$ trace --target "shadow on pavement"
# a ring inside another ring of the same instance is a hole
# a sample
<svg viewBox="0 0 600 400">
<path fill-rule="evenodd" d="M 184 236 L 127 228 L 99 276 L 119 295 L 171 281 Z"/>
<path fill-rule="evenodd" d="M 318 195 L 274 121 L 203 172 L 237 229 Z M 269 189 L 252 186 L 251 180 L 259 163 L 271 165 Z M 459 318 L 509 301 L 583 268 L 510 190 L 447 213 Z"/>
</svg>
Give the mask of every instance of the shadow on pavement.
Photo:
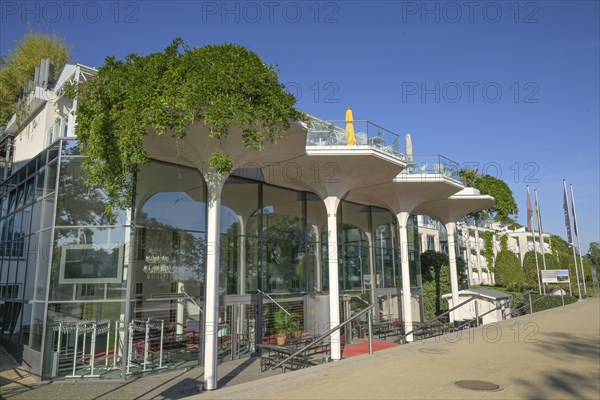
<svg viewBox="0 0 600 400">
<path fill-rule="evenodd" d="M 590 393 L 596 393 L 600 399 L 600 384 L 597 370 L 592 365 L 597 365 L 600 358 L 600 345 L 598 337 L 576 335 L 568 333 L 547 333 L 541 335 L 538 343 L 539 351 L 556 359 L 556 363 L 548 366 L 552 371 L 543 373 L 543 384 L 529 381 L 525 378 L 514 380 L 514 384 L 527 388 L 528 392 L 527 398 L 531 399 L 550 398 L 584 398 Z M 573 371 L 568 367 L 586 361 L 590 363 L 590 369 L 582 374 Z M 528 371 L 523 371 L 525 377 Z"/>
</svg>

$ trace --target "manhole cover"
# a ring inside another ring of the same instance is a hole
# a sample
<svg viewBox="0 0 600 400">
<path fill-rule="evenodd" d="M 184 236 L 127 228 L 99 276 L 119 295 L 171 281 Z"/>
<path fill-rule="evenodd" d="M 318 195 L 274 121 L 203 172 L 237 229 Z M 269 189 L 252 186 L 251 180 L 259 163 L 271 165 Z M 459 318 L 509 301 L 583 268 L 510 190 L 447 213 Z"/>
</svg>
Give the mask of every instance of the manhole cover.
<svg viewBox="0 0 600 400">
<path fill-rule="evenodd" d="M 423 348 L 419 350 L 420 352 L 428 354 L 446 354 L 450 352 L 446 349 L 428 348 Z"/>
<path fill-rule="evenodd" d="M 478 391 L 497 391 L 502 390 L 500 386 L 491 382 L 476 380 L 462 380 L 455 382 L 455 385 L 461 388 Z"/>
</svg>

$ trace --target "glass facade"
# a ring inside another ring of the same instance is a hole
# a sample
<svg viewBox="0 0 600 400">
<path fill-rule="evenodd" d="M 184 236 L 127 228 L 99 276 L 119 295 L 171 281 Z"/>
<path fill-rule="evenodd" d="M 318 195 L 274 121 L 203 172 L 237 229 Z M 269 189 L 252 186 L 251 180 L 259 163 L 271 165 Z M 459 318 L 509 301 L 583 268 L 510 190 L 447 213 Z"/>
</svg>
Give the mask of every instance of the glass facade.
<svg viewBox="0 0 600 400">
<path fill-rule="evenodd" d="M 197 169 L 156 161 L 143 166 L 137 177 L 134 208 L 106 213 L 107 199 L 102 190 L 86 186 L 81 157 L 75 140 L 60 139 L 0 185 L 0 313 L 1 341 L 19 358 L 24 349 L 37 354 L 42 363 L 38 374 L 44 379 L 86 377 L 121 379 L 133 374 L 199 365 L 203 359 L 203 319 L 206 255 L 215 249 L 207 241 L 207 190 L 203 177 Z M 218 353 L 222 360 L 255 354 L 255 344 L 268 339 L 274 328 L 273 314 L 279 309 L 261 291 L 279 299 L 297 315 L 302 329 L 306 318 L 316 318 L 307 311 L 309 298 L 328 290 L 328 257 L 338 257 L 340 292 L 379 303 L 379 320 L 398 320 L 401 283 L 399 241 L 396 217 L 386 209 L 341 201 L 338 210 L 338 248 L 333 250 L 327 246 L 327 216 L 324 202 L 313 193 L 282 188 L 258 181 L 231 175 L 223 188 L 221 202 L 219 291 L 222 301 L 219 312 Z M 416 217 L 409 218 L 409 254 L 412 296 L 421 297 L 418 231 Z"/>
<path fill-rule="evenodd" d="M 50 147 L 33 159 L 2 183 L 0 189 L 0 339 L 5 348 L 11 349 L 16 358 L 21 357 L 25 345 L 37 351 L 41 350 L 45 309 L 46 292 L 51 254 L 51 239 L 56 200 L 56 184 L 59 149 L 59 144 Z"/>
</svg>

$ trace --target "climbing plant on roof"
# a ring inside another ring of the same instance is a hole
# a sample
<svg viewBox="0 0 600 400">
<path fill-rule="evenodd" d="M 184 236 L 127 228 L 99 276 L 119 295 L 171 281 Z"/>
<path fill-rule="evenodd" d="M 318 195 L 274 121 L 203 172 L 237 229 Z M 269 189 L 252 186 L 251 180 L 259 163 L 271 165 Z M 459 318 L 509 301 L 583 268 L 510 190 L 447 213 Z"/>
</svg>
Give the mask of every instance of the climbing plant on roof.
<svg viewBox="0 0 600 400">
<path fill-rule="evenodd" d="M 107 192 L 111 205 L 125 208 L 130 206 L 134 178 L 140 166 L 148 161 L 148 155 L 142 144 L 147 135 L 171 135 L 178 140 L 186 137 L 192 124 L 206 124 L 209 128 L 209 136 L 221 140 L 225 138 L 233 126 L 243 130 L 242 141 L 248 149 L 262 150 L 266 142 L 276 142 L 289 127 L 292 120 L 304 119 L 304 115 L 293 107 L 297 99 L 279 82 L 275 66 L 265 64 L 258 55 L 241 46 L 233 44 L 212 45 L 191 49 L 178 37 L 162 52 L 146 55 L 131 54 L 121 61 L 109 56 L 95 78 L 70 90 L 70 96 L 78 96 L 77 132 L 82 154 L 87 157 L 83 167 L 88 176 L 88 184 L 101 186 Z M 224 174 L 230 172 L 233 167 L 233 159 L 218 148 L 207 161 L 214 171 Z"/>
<path fill-rule="evenodd" d="M 479 174 L 478 170 L 464 169 L 460 171 L 461 178 L 466 185 L 478 189 L 483 194 L 488 194 L 494 197 L 494 202 L 491 208 L 482 211 L 469 214 L 469 216 L 477 221 L 485 220 L 491 217 L 496 221 L 508 224 L 514 223 L 513 218 L 518 216 L 518 207 L 514 199 L 513 193 L 507 184 L 501 179 L 485 174 Z"/>
<path fill-rule="evenodd" d="M 28 81 L 33 79 L 35 69 L 43 58 L 49 58 L 55 74 L 59 72 L 68 60 L 70 50 L 62 37 L 55 33 L 51 36 L 34 30 L 30 28 L 21 40 L 15 42 L 15 48 L 0 56 L 0 126 L 5 125 L 18 110 L 15 104 L 18 96 Z"/>
</svg>

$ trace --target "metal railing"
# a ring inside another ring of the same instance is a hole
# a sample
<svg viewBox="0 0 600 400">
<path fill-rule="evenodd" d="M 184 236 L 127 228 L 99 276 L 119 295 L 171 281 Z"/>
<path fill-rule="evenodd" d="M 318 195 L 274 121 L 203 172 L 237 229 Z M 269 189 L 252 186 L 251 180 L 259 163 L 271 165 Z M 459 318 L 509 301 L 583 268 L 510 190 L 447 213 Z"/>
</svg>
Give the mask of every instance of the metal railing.
<svg viewBox="0 0 600 400">
<path fill-rule="evenodd" d="M 366 146 L 378 149 L 400 159 L 404 160 L 404 156 L 400 150 L 400 137 L 395 133 L 387 129 L 366 120 L 354 120 L 352 123 L 354 130 L 354 138 L 356 146 Z M 316 120 L 312 120 L 308 122 L 307 142 L 307 147 L 314 146 L 349 146 L 346 129 L 347 121 L 343 120 L 332 120 L 328 121 Z"/>
<path fill-rule="evenodd" d="M 418 327 L 411 330 L 406 333 L 396 340 L 396 343 L 406 343 L 406 337 L 412 334 L 418 333 L 420 331 L 426 332 L 428 327 L 429 326 L 439 322 L 441 319 L 447 316 L 452 312 L 469 303 L 479 297 L 478 295 L 472 295 L 469 299 L 453 307 L 441 314 L 425 322 Z"/>
<path fill-rule="evenodd" d="M 539 293 L 530 289 L 519 296 L 509 298 L 508 303 L 511 311 L 510 316 L 512 317 L 522 315 L 519 313 L 528 306 L 530 314 L 533 314 L 533 305 L 538 302 L 541 301 L 550 296 L 551 295 L 543 295 L 536 299 L 532 299 L 532 295 Z M 451 327 L 450 331 L 455 331 L 474 327 L 478 327 L 485 316 L 506 307 L 506 303 L 500 304 L 493 308 L 482 314 L 479 314 L 478 303 L 475 301 L 474 306 L 475 318 L 469 319 L 458 325 Z M 398 339 L 396 342 L 405 344 L 407 335 L 413 334 L 419 331 L 424 331 L 427 329 L 427 325 L 432 325 L 455 310 L 472 301 L 484 297 L 480 295 L 472 295 L 471 298 L 448 310 L 436 317 L 426 322 L 422 325 L 408 332 Z M 516 308 L 513 308 L 513 304 L 519 300 L 523 300 L 527 297 L 529 301 Z M 564 297 L 561 293 L 562 306 L 565 306 Z M 502 319 L 506 319 L 504 315 Z M 561 286 L 559 288 L 564 290 Z"/>
<path fill-rule="evenodd" d="M 431 175 L 435 174 L 444 176 L 459 182 L 461 182 L 460 171 L 460 165 L 456 162 L 438 154 L 428 155 L 407 155 L 406 158 L 407 164 L 407 168 L 401 172 L 401 175 Z"/>
<path fill-rule="evenodd" d="M 368 334 L 369 350 L 369 354 L 373 354 L 372 337 L 372 315 L 371 311 L 374 307 L 374 305 L 370 305 L 365 308 L 347 320 L 326 332 L 300 349 L 293 353 L 283 360 L 281 361 L 271 368 L 273 370 L 280 367 L 305 351 L 314 346 L 324 341 L 325 339 L 336 331 L 341 329 L 354 320 L 365 313 L 367 313 L 368 317 Z"/>
</svg>

